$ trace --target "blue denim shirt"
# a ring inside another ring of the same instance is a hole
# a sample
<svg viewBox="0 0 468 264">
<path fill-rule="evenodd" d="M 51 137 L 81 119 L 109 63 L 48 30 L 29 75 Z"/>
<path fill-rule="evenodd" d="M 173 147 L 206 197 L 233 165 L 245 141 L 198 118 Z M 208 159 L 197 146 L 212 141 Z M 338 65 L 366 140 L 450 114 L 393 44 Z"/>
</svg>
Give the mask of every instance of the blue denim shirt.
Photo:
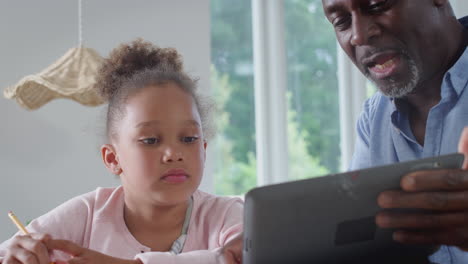
<svg viewBox="0 0 468 264">
<path fill-rule="evenodd" d="M 354 155 L 350 165 L 351 170 L 434 156 L 456 152 L 460 136 L 463 129 L 468 123 L 468 49 L 465 50 L 461 57 L 444 76 L 441 91 L 441 101 L 429 111 L 423 147 L 416 140 L 411 129 L 408 117 L 404 110 L 405 106 L 399 103 L 397 108 L 394 101 L 378 92 L 365 102 L 364 109 L 357 123 L 357 137 Z M 433 262 L 443 264 L 468 264 L 468 252 L 464 252 L 455 247 L 443 246 L 429 259 Z M 459 20 L 468 29 L 468 16 Z"/>
</svg>

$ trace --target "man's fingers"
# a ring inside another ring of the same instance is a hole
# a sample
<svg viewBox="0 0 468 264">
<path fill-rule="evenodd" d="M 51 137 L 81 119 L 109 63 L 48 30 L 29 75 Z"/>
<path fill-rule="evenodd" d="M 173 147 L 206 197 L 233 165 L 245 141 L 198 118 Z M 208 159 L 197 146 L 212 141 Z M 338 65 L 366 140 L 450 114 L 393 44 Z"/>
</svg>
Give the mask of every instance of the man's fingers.
<svg viewBox="0 0 468 264">
<path fill-rule="evenodd" d="M 56 240 L 52 239 L 47 242 L 47 247 L 52 250 L 59 250 L 69 254 L 73 256 L 78 256 L 82 254 L 84 250 L 83 248 L 74 243 L 67 240 Z"/>
<path fill-rule="evenodd" d="M 465 127 L 461 135 L 458 147 L 458 152 L 459 152 L 465 155 L 465 158 L 462 169 L 467 170 L 468 168 L 468 127 Z"/>
<path fill-rule="evenodd" d="M 393 235 L 394 240 L 402 243 L 409 244 L 417 244 L 440 245 L 451 245 L 460 247 L 464 247 L 467 245 L 468 237 L 466 229 L 454 229 L 448 230 L 443 229 L 439 230 L 435 230 L 413 231 L 396 231 Z"/>
<path fill-rule="evenodd" d="M 454 228 L 458 226 L 464 226 L 468 221 L 468 211 L 464 212 L 450 213 L 439 214 L 429 213 L 407 213 L 385 212 L 380 212 L 376 217 L 376 222 L 378 226 L 382 228 L 409 229 L 437 229 Z"/>
<path fill-rule="evenodd" d="M 406 191 L 414 191 L 459 190 L 464 190 L 468 189 L 468 127 L 465 127 L 461 135 L 458 147 L 458 152 L 464 154 L 465 158 L 462 166 L 462 170 L 458 169 L 446 169 L 434 170 L 418 171 L 410 173 L 404 176 L 401 181 L 402 189 Z"/>
<path fill-rule="evenodd" d="M 401 181 L 401 185 L 403 190 L 411 192 L 422 191 L 434 191 L 447 190 L 451 191 L 458 190 L 468 190 L 468 171 L 464 170 L 454 169 L 448 169 L 446 170 L 438 170 L 418 171 L 410 173 L 404 176 Z"/>
<path fill-rule="evenodd" d="M 442 211 L 457 210 L 464 210 L 468 209 L 468 191 L 460 192 L 426 192 L 410 193 L 402 191 L 395 191 L 385 191 L 379 194 L 377 201 L 379 206 L 383 208 L 406 208 L 425 209 Z"/>
</svg>

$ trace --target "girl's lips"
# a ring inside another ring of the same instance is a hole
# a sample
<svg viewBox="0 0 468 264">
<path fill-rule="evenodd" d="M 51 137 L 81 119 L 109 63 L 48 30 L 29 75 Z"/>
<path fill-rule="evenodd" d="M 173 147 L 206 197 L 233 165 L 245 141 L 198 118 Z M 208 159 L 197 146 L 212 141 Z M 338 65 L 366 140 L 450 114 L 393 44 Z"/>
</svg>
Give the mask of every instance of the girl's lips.
<svg viewBox="0 0 468 264">
<path fill-rule="evenodd" d="M 169 169 L 161 178 L 161 180 L 170 183 L 180 183 L 184 182 L 188 179 L 188 175 L 185 170 L 181 169 Z"/>
<path fill-rule="evenodd" d="M 188 176 L 186 175 L 180 174 L 182 175 L 170 175 L 164 176 L 163 175 L 162 180 L 169 183 L 181 183 L 185 182 L 188 178 Z"/>
</svg>

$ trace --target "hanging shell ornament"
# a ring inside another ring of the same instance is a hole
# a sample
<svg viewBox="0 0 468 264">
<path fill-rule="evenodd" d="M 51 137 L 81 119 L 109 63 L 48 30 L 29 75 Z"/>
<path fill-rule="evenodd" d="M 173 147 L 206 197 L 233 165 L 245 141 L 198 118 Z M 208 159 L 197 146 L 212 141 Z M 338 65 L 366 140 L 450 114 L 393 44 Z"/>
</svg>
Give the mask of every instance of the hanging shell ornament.
<svg viewBox="0 0 468 264">
<path fill-rule="evenodd" d="M 95 50 L 81 46 L 71 49 L 58 60 L 38 74 L 26 76 L 15 85 L 4 89 L 4 97 L 11 99 L 15 99 L 20 105 L 29 110 L 34 110 L 54 99 L 61 98 L 67 98 L 88 106 L 96 106 L 105 102 L 93 87 L 95 83 L 95 78 L 102 63 L 103 59 Z"/>
</svg>

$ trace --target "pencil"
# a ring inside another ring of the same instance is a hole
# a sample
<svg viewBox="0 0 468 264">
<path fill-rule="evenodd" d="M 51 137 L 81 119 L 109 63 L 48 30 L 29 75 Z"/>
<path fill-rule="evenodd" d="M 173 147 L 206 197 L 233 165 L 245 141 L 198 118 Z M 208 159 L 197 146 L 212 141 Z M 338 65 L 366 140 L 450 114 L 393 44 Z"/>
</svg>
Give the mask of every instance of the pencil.
<svg viewBox="0 0 468 264">
<path fill-rule="evenodd" d="M 9 217 L 18 228 L 19 230 L 23 232 L 24 235 L 29 235 L 29 233 L 22 223 L 19 220 L 16 216 L 11 210 L 8 214 Z"/>
<path fill-rule="evenodd" d="M 18 228 L 19 230 L 23 232 L 24 235 L 29 235 L 29 233 L 25 227 L 19 220 L 16 216 L 11 210 L 8 214 L 9 217 Z M 55 264 L 55 262 L 50 262 L 50 264 Z"/>
</svg>

